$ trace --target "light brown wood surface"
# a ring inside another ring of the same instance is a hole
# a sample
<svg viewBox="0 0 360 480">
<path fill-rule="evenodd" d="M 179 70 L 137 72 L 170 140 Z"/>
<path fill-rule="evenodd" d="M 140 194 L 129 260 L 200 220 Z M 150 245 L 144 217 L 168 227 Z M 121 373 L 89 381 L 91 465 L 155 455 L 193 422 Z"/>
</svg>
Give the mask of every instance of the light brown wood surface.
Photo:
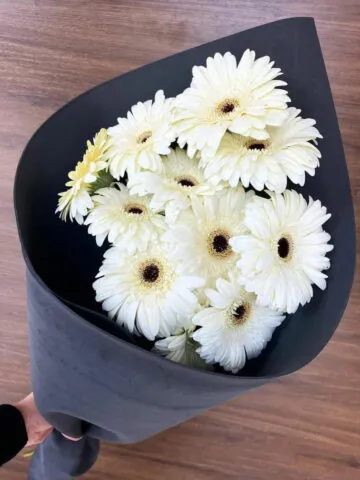
<svg viewBox="0 0 360 480">
<path fill-rule="evenodd" d="M 271 0 L 194 0 L 128 0 L 124 1 L 98 0 L 0 0 L 0 402 L 16 401 L 30 390 L 24 276 L 24 266 L 19 247 L 12 206 L 12 190 L 15 168 L 23 147 L 36 128 L 63 104 L 87 89 L 126 71 L 202 43 L 264 23 L 286 17 L 309 15 L 315 17 L 332 88 L 344 142 L 354 201 L 359 215 L 360 201 L 360 0 Z M 346 314 L 332 341 L 315 361 L 300 372 L 246 395 L 141 444 L 127 446 L 103 445 L 98 463 L 84 478 L 89 480 L 108 479 L 142 480 L 146 479 L 199 480 L 231 479 L 250 480 L 360 480 L 360 284 L 357 278 Z M 26 478 L 27 461 L 19 457 L 0 471 L 0 480 L 21 480 Z"/>
</svg>

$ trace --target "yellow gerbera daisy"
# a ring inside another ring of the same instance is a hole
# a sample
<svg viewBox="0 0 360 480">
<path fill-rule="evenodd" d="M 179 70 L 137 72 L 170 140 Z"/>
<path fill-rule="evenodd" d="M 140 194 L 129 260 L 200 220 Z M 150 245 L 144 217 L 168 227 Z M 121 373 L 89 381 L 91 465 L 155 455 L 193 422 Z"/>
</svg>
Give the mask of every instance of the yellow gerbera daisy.
<svg viewBox="0 0 360 480">
<path fill-rule="evenodd" d="M 80 224 L 82 224 L 85 216 L 93 205 L 90 193 L 91 186 L 99 178 L 99 172 L 106 169 L 108 165 L 108 160 L 106 154 L 108 147 L 108 137 L 106 129 L 101 129 L 95 136 L 92 143 L 87 140 L 87 148 L 82 161 L 78 162 L 74 170 L 67 175 L 71 179 L 65 184 L 69 189 L 59 194 L 59 199 L 56 213 L 60 213 L 61 219 L 65 221 L 68 216 L 72 222 L 74 218 Z"/>
</svg>

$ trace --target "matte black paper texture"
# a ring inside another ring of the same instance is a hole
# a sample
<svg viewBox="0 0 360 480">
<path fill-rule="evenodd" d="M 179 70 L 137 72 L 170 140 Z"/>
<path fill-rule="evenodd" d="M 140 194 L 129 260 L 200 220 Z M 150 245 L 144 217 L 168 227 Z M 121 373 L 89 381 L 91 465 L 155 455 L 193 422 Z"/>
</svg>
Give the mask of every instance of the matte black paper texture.
<svg viewBox="0 0 360 480">
<path fill-rule="evenodd" d="M 283 375 L 296 371 L 314 359 L 330 339 L 344 312 L 352 284 L 355 262 L 354 216 L 347 169 L 333 101 L 314 22 L 311 18 L 293 18 L 279 21 L 236 34 L 178 54 L 118 77 L 87 92 L 69 103 L 43 124 L 28 143 L 19 164 L 15 184 L 15 206 L 20 238 L 27 267 L 28 308 L 32 378 L 36 400 L 41 413 L 63 432 L 76 436 L 86 422 L 88 435 L 123 443 L 139 441 L 168 428 L 222 402 Z M 247 367 L 236 376 L 202 371 L 175 364 L 135 345 L 122 329 L 108 320 L 100 305 L 95 303 L 92 282 L 102 260 L 102 253 L 84 227 L 60 221 L 54 212 L 57 204 L 57 193 L 62 190 L 68 172 L 82 156 L 86 142 L 102 127 L 112 126 L 134 103 L 152 98 L 157 89 L 163 89 L 167 97 L 174 96 L 190 84 L 192 65 L 204 65 L 208 56 L 229 51 L 239 59 L 246 48 L 254 49 L 257 56 L 269 55 L 283 71 L 293 105 L 301 109 L 304 117 L 314 118 L 324 138 L 318 145 L 322 153 L 321 165 L 314 178 L 308 177 L 302 192 L 305 197 L 319 198 L 333 215 L 325 228 L 330 232 L 335 249 L 330 255 L 331 263 L 327 290 L 323 293 L 316 288 L 312 302 L 287 319 L 259 358 L 248 363 Z"/>
</svg>

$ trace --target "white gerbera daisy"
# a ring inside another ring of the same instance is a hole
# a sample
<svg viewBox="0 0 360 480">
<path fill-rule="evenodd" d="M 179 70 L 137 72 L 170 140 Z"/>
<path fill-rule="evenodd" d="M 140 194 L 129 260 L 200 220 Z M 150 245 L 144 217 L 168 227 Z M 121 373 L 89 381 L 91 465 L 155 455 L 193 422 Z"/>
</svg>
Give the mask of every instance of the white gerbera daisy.
<svg viewBox="0 0 360 480">
<path fill-rule="evenodd" d="M 59 202 L 55 213 L 60 213 L 61 219 L 65 221 L 69 215 L 70 221 L 76 220 L 79 224 L 83 223 L 84 218 L 93 204 L 91 197 L 91 187 L 97 180 L 100 172 L 108 167 L 107 159 L 108 139 L 106 129 L 101 129 L 95 136 L 93 140 L 93 145 L 89 140 L 87 143 L 87 150 L 84 155 L 82 161 L 77 163 L 75 170 L 70 172 L 68 175 L 70 179 L 66 184 L 68 190 L 59 194 Z"/>
<path fill-rule="evenodd" d="M 311 142 L 318 138 L 322 138 L 319 132 L 314 126 L 316 120 L 299 118 L 300 110 L 289 108 L 287 120 L 279 127 L 267 127 L 269 138 L 265 140 L 257 140 L 230 133 L 225 134 L 215 155 L 204 153 L 201 158 L 200 166 L 204 167 L 205 177 L 209 179 L 215 184 L 224 181 L 234 188 L 240 180 L 245 188 L 252 186 L 258 190 L 268 189 L 280 193 L 286 189 L 287 177 L 294 183 L 303 186 L 305 182 L 305 174 L 315 175 L 315 169 L 319 164 L 320 152 Z"/>
<path fill-rule="evenodd" d="M 222 189 L 221 185 L 215 187 L 209 182 L 205 180 L 203 172 L 199 167 L 199 161 L 189 158 L 184 150 L 178 148 L 175 150 L 171 150 L 170 154 L 163 161 L 164 170 L 162 174 L 156 174 L 148 172 L 142 172 L 134 176 L 128 183 L 131 193 L 141 195 L 151 194 L 153 195 L 150 205 L 159 210 L 165 210 L 166 216 L 168 220 L 175 220 L 180 211 L 185 209 L 190 206 L 192 197 L 211 195 L 216 191 Z"/>
<path fill-rule="evenodd" d="M 113 243 L 131 254 L 137 251 L 145 251 L 152 242 L 156 242 L 165 228 L 165 221 L 163 215 L 150 207 L 150 197 L 140 197 L 130 195 L 128 189 L 123 185 L 117 183 L 117 186 L 98 190 L 92 199 L 94 203 L 94 207 L 91 210 L 85 221 L 85 225 L 89 225 L 89 233 L 95 236 L 97 244 L 101 246 L 107 236 L 110 243 Z"/>
<path fill-rule="evenodd" d="M 169 228 L 162 238 L 168 244 L 174 260 L 182 264 L 190 272 L 197 272 L 209 282 L 210 280 L 227 274 L 228 270 L 234 266 L 238 257 L 230 246 L 228 239 L 244 231 L 243 222 L 244 209 L 246 200 L 253 195 L 249 191 L 248 195 L 240 185 L 238 188 L 219 193 L 213 196 L 200 198 L 196 197 L 192 199 L 191 207 L 180 214 L 176 223 L 169 224 Z"/>
<path fill-rule="evenodd" d="M 255 51 L 246 50 L 238 65 L 234 55 L 228 52 L 223 55 L 216 53 L 214 58 L 208 57 L 206 67 L 200 66 L 193 67 L 193 77 L 191 86 L 175 99 L 174 122 L 178 132 L 178 141 L 181 146 L 188 145 L 188 150 L 190 157 L 198 150 L 202 151 L 209 147 L 212 153 L 216 151 L 224 134 L 228 130 L 235 133 L 261 140 L 268 138 L 268 134 L 264 128 L 268 125 L 281 125 L 286 117 L 286 104 L 290 101 L 286 91 L 277 88 L 287 83 L 274 79 L 281 74 L 280 68 L 273 68 L 273 64 L 267 56 L 255 60 Z"/>
<path fill-rule="evenodd" d="M 115 318 L 117 322 L 126 326 L 130 332 L 138 332 L 150 340 L 154 340 L 157 335 L 165 337 L 171 335 L 180 325 L 180 319 L 192 314 L 198 306 L 197 296 L 191 292 L 204 284 L 204 280 L 196 276 L 189 276 L 180 265 L 176 265 L 160 247 L 153 247 L 145 252 L 133 255 L 126 253 L 120 248 L 116 246 L 105 252 L 103 263 L 97 276 L 98 278 L 94 283 L 97 301 L 102 303 L 103 309 L 108 312 L 111 318 Z"/>
<path fill-rule="evenodd" d="M 182 328 L 175 331 L 174 334 L 166 338 L 156 341 L 154 346 L 153 351 L 167 358 L 172 361 L 186 365 L 187 363 L 188 346 L 188 341 L 192 340 L 191 335 L 195 328 L 195 326 L 191 324 L 189 329 Z M 196 354 L 195 349 L 192 349 L 192 353 Z"/>
<path fill-rule="evenodd" d="M 266 307 L 258 306 L 255 301 L 257 296 L 248 292 L 235 281 L 235 274 L 229 273 L 230 281 L 223 279 L 218 279 L 216 283 L 216 290 L 210 289 L 206 290 L 212 306 L 197 313 L 193 319 L 193 323 L 201 328 L 194 332 L 193 337 L 200 345 L 196 352 L 209 363 L 218 363 L 226 370 L 236 374 L 245 364 L 247 359 L 251 359 L 258 356 L 271 338 L 274 330 L 279 326 L 285 317 L 281 314 Z"/>
<path fill-rule="evenodd" d="M 196 351 L 199 346 L 197 342 L 192 339 L 192 334 L 196 327 L 192 324 L 187 327 L 176 330 L 172 336 L 156 341 L 153 350 L 156 353 L 163 356 L 171 361 L 196 368 L 207 369 L 211 369 L 211 366 L 206 364 L 206 363 L 199 355 Z"/>
<path fill-rule="evenodd" d="M 127 172 L 129 177 L 142 170 L 148 170 L 158 172 L 162 172 L 162 162 L 161 155 L 165 155 L 169 153 L 170 149 L 170 145 L 175 139 L 175 134 L 172 125 L 172 99 L 166 99 L 162 90 L 159 90 L 155 95 L 154 103 L 150 100 L 143 103 L 140 102 L 132 107 L 126 118 L 118 118 L 118 125 L 109 128 L 108 131 L 110 138 L 110 147 L 109 151 L 110 159 L 110 172 L 116 179 L 120 179 Z"/>
<path fill-rule="evenodd" d="M 230 239 L 230 243 L 234 250 L 241 255 L 238 264 L 240 275 L 239 281 L 243 282 L 247 291 L 256 293 L 259 304 L 291 313 L 295 312 L 299 306 L 309 302 L 313 294 L 312 283 L 325 290 L 327 276 L 322 271 L 328 269 L 331 261 L 324 255 L 334 248 L 328 244 L 331 236 L 323 230 L 322 226 L 330 216 L 319 200 L 313 201 L 311 197 L 308 204 L 303 196 L 294 191 L 287 190 L 283 194 L 270 194 L 270 199 L 256 197 L 246 205 L 244 223 L 250 232 Z"/>
</svg>

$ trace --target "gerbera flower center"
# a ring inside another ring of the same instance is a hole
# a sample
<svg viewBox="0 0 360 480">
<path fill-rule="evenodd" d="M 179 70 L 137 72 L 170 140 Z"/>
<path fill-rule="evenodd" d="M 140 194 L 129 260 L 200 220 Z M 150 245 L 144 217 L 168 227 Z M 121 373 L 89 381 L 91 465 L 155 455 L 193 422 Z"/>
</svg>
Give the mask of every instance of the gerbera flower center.
<svg viewBox="0 0 360 480">
<path fill-rule="evenodd" d="M 269 147 L 270 143 L 268 140 L 258 140 L 250 138 L 251 139 L 248 139 L 245 145 L 245 147 L 249 150 L 257 150 L 261 151 L 265 150 Z"/>
<path fill-rule="evenodd" d="M 207 245 L 210 255 L 217 257 L 229 257 L 233 253 L 229 243 L 230 236 L 228 232 L 219 229 L 212 232 L 208 235 L 208 245 Z"/>
<path fill-rule="evenodd" d="M 193 177 L 186 175 L 187 176 L 183 175 L 185 176 L 180 176 L 175 179 L 176 182 L 180 185 L 187 188 L 191 188 L 197 185 L 198 184 L 197 180 Z"/>
<path fill-rule="evenodd" d="M 137 137 L 137 140 L 136 140 L 138 144 L 143 144 L 147 142 L 151 137 L 152 136 L 152 132 L 150 131 L 146 131 L 142 133 Z"/>
<path fill-rule="evenodd" d="M 284 235 L 278 240 L 277 245 L 277 253 L 281 260 L 286 262 L 290 260 L 291 260 L 293 252 L 293 242 L 290 236 L 288 235 Z"/>
<path fill-rule="evenodd" d="M 148 283 L 154 283 L 158 278 L 160 274 L 160 271 L 158 266 L 154 264 L 149 264 L 151 265 L 146 265 L 142 273 L 144 281 Z"/>
<path fill-rule="evenodd" d="M 133 215 L 143 215 L 146 211 L 145 207 L 142 205 L 134 203 L 129 203 L 131 204 L 126 205 L 124 209 L 126 213 Z"/>
<path fill-rule="evenodd" d="M 221 253 L 225 251 L 228 247 L 228 240 L 226 236 L 222 235 L 216 235 L 213 240 L 213 248 L 217 251 L 215 252 Z"/>
<path fill-rule="evenodd" d="M 138 269 L 138 273 L 140 281 L 141 287 L 140 291 L 144 294 L 148 292 L 150 288 L 151 289 L 155 289 L 156 292 L 165 292 L 170 286 L 174 278 L 175 273 L 171 266 L 165 262 L 160 259 L 156 258 L 149 258 L 139 264 Z"/>
<path fill-rule="evenodd" d="M 234 326 L 239 326 L 244 325 L 249 318 L 251 311 L 251 304 L 247 302 L 240 302 L 242 303 L 234 304 L 230 310 L 228 315 L 230 323 Z"/>
<path fill-rule="evenodd" d="M 143 212 L 144 211 L 140 208 L 136 207 L 131 207 L 128 211 L 129 213 L 136 214 L 142 214 Z"/>
<path fill-rule="evenodd" d="M 221 111 L 224 113 L 229 113 L 233 111 L 235 107 L 236 106 L 232 103 L 227 103 L 221 107 Z"/>
<path fill-rule="evenodd" d="M 223 117 L 229 115 L 239 106 L 239 102 L 235 99 L 231 98 L 226 98 L 228 99 L 225 99 L 216 106 L 216 110 L 217 114 Z"/>
<path fill-rule="evenodd" d="M 164 274 L 164 269 L 162 263 L 156 259 L 149 259 L 139 265 L 139 273 L 142 286 L 146 288 L 150 288 L 156 285 L 160 285 L 163 280 Z"/>
</svg>

